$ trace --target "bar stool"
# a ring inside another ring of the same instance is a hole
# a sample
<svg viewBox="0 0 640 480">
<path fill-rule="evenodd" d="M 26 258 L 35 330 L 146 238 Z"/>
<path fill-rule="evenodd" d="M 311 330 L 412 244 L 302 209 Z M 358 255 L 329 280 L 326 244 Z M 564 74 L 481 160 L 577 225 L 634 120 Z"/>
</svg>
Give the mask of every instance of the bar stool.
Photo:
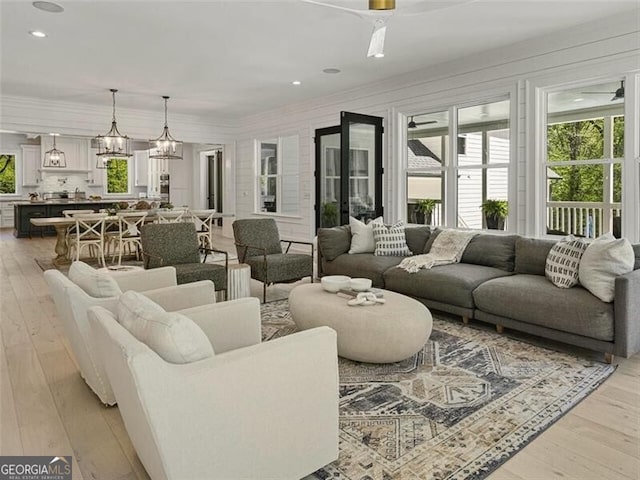
<svg viewBox="0 0 640 480">
<path fill-rule="evenodd" d="M 44 230 L 47 227 L 37 226 L 33 225 L 30 220 L 33 218 L 45 218 L 44 214 L 40 212 L 32 212 L 28 214 L 29 222 L 29 239 L 33 238 L 32 234 L 33 236 L 34 229 L 38 229 L 41 238 L 43 238 L 43 234 Z"/>
</svg>

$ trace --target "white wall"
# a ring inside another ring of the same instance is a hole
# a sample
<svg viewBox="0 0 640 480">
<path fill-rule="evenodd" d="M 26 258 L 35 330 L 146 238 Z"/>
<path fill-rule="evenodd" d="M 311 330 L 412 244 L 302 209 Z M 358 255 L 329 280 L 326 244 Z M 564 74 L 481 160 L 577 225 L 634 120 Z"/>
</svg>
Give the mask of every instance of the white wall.
<svg viewBox="0 0 640 480">
<path fill-rule="evenodd" d="M 404 164 L 406 157 L 406 115 L 446 109 L 451 105 L 471 105 L 510 95 L 512 102 L 512 157 L 511 180 L 516 187 L 510 193 L 510 224 L 513 231 L 533 236 L 543 231 L 537 220 L 537 159 L 534 150 L 536 101 L 540 95 L 538 89 L 563 83 L 614 76 L 639 71 L 640 35 L 637 20 L 623 15 L 608 18 L 558 33 L 465 58 L 354 90 L 243 118 L 238 140 L 236 179 L 238 189 L 236 213 L 239 218 L 254 214 L 255 183 L 253 173 L 254 152 L 253 139 L 288 135 L 296 131 L 300 136 L 300 161 L 301 219 L 278 218 L 279 228 L 297 239 L 311 239 L 314 234 L 315 220 L 313 212 L 314 187 L 313 178 L 314 162 L 313 137 L 315 129 L 339 124 L 340 111 L 351 111 L 384 117 L 385 133 L 384 142 L 385 166 L 384 191 L 385 220 L 392 221 L 405 216 Z M 631 230 L 624 233 L 632 239 L 640 234 Z M 629 209 L 638 208 L 628 204 Z"/>
</svg>

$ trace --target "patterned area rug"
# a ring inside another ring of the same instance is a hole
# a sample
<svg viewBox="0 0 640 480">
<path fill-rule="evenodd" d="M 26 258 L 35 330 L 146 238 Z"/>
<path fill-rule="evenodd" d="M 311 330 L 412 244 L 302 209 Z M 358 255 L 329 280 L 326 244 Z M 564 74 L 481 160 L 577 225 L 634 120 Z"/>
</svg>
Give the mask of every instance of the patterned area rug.
<svg viewBox="0 0 640 480">
<path fill-rule="evenodd" d="M 324 480 L 429 480 L 478 480 L 486 477 L 593 391 L 614 371 L 614 367 L 532 345 L 505 336 L 434 316 L 433 332 L 429 341 L 420 352 L 405 361 L 383 365 L 361 363 L 339 358 L 340 389 L 340 453 L 339 460 L 314 473 L 316 478 Z M 296 329 L 288 311 L 288 302 L 284 300 L 262 305 L 263 339 L 268 340 L 293 333 Z"/>
</svg>

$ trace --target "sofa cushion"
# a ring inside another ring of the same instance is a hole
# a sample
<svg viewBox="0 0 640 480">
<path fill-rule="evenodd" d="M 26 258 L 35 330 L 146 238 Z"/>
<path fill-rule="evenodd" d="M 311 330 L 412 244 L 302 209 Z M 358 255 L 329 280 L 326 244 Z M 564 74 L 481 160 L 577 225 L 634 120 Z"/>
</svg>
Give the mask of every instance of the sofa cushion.
<svg viewBox="0 0 640 480">
<path fill-rule="evenodd" d="M 328 275 L 347 275 L 353 277 L 362 277 L 371 279 L 374 287 L 384 287 L 383 273 L 389 268 L 397 265 L 402 261 L 403 257 L 387 256 L 375 256 L 371 254 L 355 254 L 351 255 L 341 255 L 331 262 L 323 260 L 322 271 Z"/>
<path fill-rule="evenodd" d="M 612 341 L 614 337 L 614 314 L 613 305 L 601 301 L 580 286 L 569 289 L 558 289 L 543 276 L 520 274 L 504 278 L 493 279 L 477 287 L 473 293 L 474 300 L 477 308 L 484 312 L 528 323 L 605 341 Z"/>
<path fill-rule="evenodd" d="M 519 237 L 516 235 L 502 235 L 480 234 L 471 239 L 464 252 L 461 261 L 463 263 L 487 266 L 497 268 L 509 272 L 513 272 L 515 260 L 515 242 Z"/>
<path fill-rule="evenodd" d="M 546 259 L 551 248 L 555 245 L 556 241 L 552 240 L 517 237 L 515 244 L 515 266 L 514 271 L 518 274 L 531 274 L 545 276 L 545 271 Z"/>
<path fill-rule="evenodd" d="M 474 307 L 472 292 L 477 286 L 486 281 L 494 278 L 512 275 L 502 270 L 491 267 L 459 263 L 451 265 L 438 266 L 431 269 L 422 269 L 415 273 L 411 273 L 399 268 L 391 268 L 384 273 L 385 288 L 410 296 L 432 300 L 469 309 Z"/>
<path fill-rule="evenodd" d="M 375 250 L 374 254 L 377 256 L 408 256 L 412 254 L 407 245 L 406 240 L 404 223 L 400 221 L 391 226 L 387 226 L 381 223 L 375 221 L 371 223 L 373 227 L 373 233 L 375 241 Z"/>
<path fill-rule="evenodd" d="M 431 231 L 429 226 L 418 226 L 416 227 L 406 226 L 405 231 L 406 243 L 413 255 L 422 254 L 425 245 L 430 236 Z"/>
<path fill-rule="evenodd" d="M 96 298 L 109 298 L 118 296 L 123 293 L 114 278 L 106 272 L 100 272 L 82 261 L 74 261 L 70 267 L 68 276 L 70 280 L 76 284 L 90 296 Z"/>
<path fill-rule="evenodd" d="M 577 238 L 571 235 L 566 238 L 559 241 L 552 247 L 546 259 L 545 272 L 545 276 L 554 286 L 561 288 L 570 288 L 578 284 L 578 274 L 580 261 L 587 247 L 587 243 L 583 239 Z"/>
<path fill-rule="evenodd" d="M 154 302 L 139 293 L 129 290 L 120 297 L 117 308 L 118 320 L 133 336 L 146 345 L 167 362 L 178 364 L 190 363 L 214 356 L 213 348 L 207 336 L 195 322 L 187 317 L 175 312 L 169 313 Z"/>
<path fill-rule="evenodd" d="M 635 260 L 634 252 L 628 240 L 623 238 L 617 239 L 610 233 L 606 233 L 589 244 L 584 253 L 580 262 L 579 271 L 580 283 L 594 295 L 604 302 L 613 302 L 615 294 L 615 277 L 623 275 L 632 271 L 634 266 Z"/>
<path fill-rule="evenodd" d="M 322 228 L 318 230 L 318 247 L 323 257 L 329 261 L 333 260 L 340 255 L 349 251 L 352 237 L 350 227 L 346 225 L 329 228 Z"/>
<path fill-rule="evenodd" d="M 251 266 L 251 278 L 269 283 L 274 282 L 286 282 L 303 278 L 313 274 L 313 258 L 307 254 L 294 254 L 290 253 L 284 254 L 275 254 L 267 255 L 267 268 L 265 273 L 264 261 L 263 257 L 251 257 L 244 262 Z"/>
<path fill-rule="evenodd" d="M 349 217 L 349 225 L 352 236 L 348 254 L 365 253 L 373 253 L 375 250 L 375 242 L 373 230 L 373 223 L 383 223 L 382 217 L 379 217 L 365 224 L 365 223 L 353 217 Z"/>
</svg>

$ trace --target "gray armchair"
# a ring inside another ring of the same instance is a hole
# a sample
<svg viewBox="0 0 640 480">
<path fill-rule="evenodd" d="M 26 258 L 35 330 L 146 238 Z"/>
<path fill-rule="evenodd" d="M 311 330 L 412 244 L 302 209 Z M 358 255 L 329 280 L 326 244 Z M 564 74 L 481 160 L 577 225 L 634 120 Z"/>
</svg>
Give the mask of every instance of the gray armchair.
<svg viewBox="0 0 640 480">
<path fill-rule="evenodd" d="M 177 283 L 181 284 L 205 280 L 213 281 L 216 291 L 227 290 L 228 252 L 209 248 L 200 248 L 196 230 L 194 223 L 165 223 L 163 224 L 147 224 L 141 227 L 141 240 L 145 269 L 167 266 L 172 266 L 176 269 Z M 225 255 L 225 265 L 221 265 L 205 263 L 207 256 L 211 252 L 221 253 Z M 205 253 L 204 257 L 201 261 L 201 253 Z"/>
<path fill-rule="evenodd" d="M 313 283 L 313 264 L 314 248 L 312 243 L 287 240 L 281 240 L 275 220 L 271 219 L 242 219 L 234 221 L 233 228 L 235 241 L 239 262 L 247 264 L 251 267 L 251 278 L 263 282 L 263 302 L 266 301 L 266 288 L 268 284 L 279 283 L 289 283 L 310 276 Z M 292 244 L 310 245 L 311 249 L 311 255 L 288 253 Z M 284 253 L 281 242 L 289 243 Z"/>
</svg>

